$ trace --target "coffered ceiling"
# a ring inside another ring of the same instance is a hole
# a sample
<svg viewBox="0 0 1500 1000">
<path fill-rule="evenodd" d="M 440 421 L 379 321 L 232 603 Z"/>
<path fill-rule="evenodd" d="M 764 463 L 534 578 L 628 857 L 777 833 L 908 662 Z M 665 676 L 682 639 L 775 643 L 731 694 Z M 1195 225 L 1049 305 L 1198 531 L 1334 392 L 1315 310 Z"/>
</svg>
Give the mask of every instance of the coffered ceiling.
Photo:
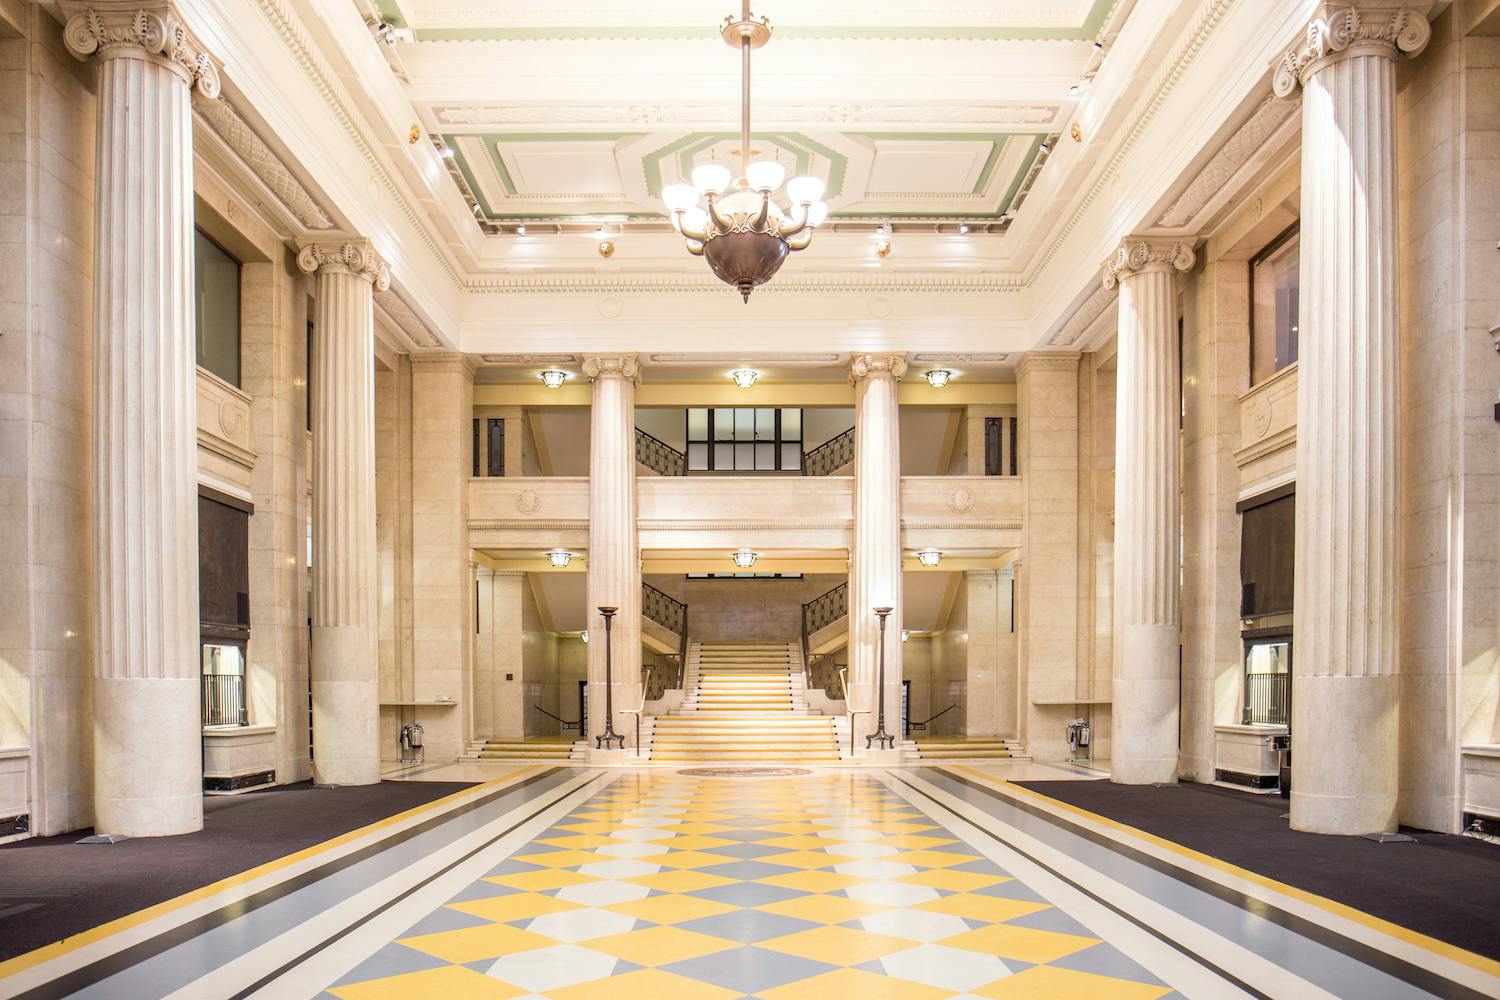
<svg viewBox="0 0 1500 1000">
<path fill-rule="evenodd" d="M 542 5 L 518 0 L 362 0 L 398 30 L 389 56 L 426 133 L 453 151 L 453 177 L 484 221 L 506 228 L 519 224 L 665 224 L 659 191 L 707 161 L 738 167 L 739 61 L 718 37 L 719 18 L 731 10 L 700 0 L 625 3 L 573 0 Z M 890 0 L 766 0 L 754 9 L 771 17 L 776 35 L 754 58 L 752 157 L 779 159 L 792 175 L 811 172 L 825 178 L 834 224 L 884 221 L 965 222 L 999 230 L 1045 158 L 1043 144 L 1065 130 L 1082 92 L 1069 90 L 1096 70 L 1102 57 L 1095 47 L 1122 17 L 1129 0 L 975 0 L 922 4 Z"/>
</svg>

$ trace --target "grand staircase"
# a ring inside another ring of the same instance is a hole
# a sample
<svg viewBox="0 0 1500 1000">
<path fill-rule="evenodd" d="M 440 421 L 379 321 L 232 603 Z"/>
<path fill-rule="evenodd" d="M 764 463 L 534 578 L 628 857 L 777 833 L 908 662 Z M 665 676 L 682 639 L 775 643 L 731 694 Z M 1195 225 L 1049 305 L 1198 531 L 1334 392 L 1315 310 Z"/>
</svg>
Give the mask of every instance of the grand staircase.
<svg viewBox="0 0 1500 1000">
<path fill-rule="evenodd" d="M 683 685 L 687 695 L 680 707 L 655 719 L 650 732 L 650 756 L 655 761 L 710 762 L 838 762 L 834 718 L 810 712 L 806 700 L 799 644 L 703 644 L 691 643 Z"/>
</svg>

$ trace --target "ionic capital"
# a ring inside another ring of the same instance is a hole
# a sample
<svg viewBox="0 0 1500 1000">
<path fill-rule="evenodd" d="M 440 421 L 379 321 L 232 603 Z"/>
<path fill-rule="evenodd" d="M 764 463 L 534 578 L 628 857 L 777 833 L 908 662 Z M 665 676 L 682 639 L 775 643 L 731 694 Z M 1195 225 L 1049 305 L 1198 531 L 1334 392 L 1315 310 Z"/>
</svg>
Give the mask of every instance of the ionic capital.
<svg viewBox="0 0 1500 1000">
<path fill-rule="evenodd" d="M 868 377 L 888 376 L 897 379 L 903 377 L 908 367 L 904 354 L 866 354 L 854 354 L 851 359 L 849 382 L 853 384 Z"/>
<path fill-rule="evenodd" d="M 390 286 L 390 272 L 388 263 L 379 256 L 367 240 L 309 243 L 301 245 L 297 258 L 298 267 L 307 274 L 320 271 L 352 274 L 372 282 L 376 291 L 385 292 Z"/>
<path fill-rule="evenodd" d="M 1152 271 L 1189 270 L 1197 258 L 1189 245 L 1179 241 L 1127 237 L 1103 264 L 1103 284 L 1106 289 L 1112 289 L 1119 283 L 1137 275 Z"/>
<path fill-rule="evenodd" d="M 158 0 L 93 0 L 88 4 L 64 3 L 64 11 L 69 14 L 63 33 L 65 45 L 76 58 L 83 59 L 96 55 L 101 59 L 122 57 L 147 58 L 174 71 L 206 98 L 217 99 L 221 88 L 218 67 L 200 43 L 192 37 L 178 18 L 175 5 Z"/>
<path fill-rule="evenodd" d="M 638 374 L 638 360 L 636 355 L 618 355 L 614 356 L 588 356 L 583 359 L 582 369 L 586 377 L 592 380 L 604 378 L 618 378 L 634 381 Z"/>
<path fill-rule="evenodd" d="M 1302 42 L 1286 52 L 1274 65 L 1273 90 L 1278 97 L 1290 97 L 1327 60 L 1345 54 L 1381 55 L 1394 60 L 1401 54 L 1415 55 L 1425 47 L 1431 36 L 1430 24 L 1423 14 L 1405 7 L 1328 3 L 1323 5 L 1306 28 Z"/>
</svg>

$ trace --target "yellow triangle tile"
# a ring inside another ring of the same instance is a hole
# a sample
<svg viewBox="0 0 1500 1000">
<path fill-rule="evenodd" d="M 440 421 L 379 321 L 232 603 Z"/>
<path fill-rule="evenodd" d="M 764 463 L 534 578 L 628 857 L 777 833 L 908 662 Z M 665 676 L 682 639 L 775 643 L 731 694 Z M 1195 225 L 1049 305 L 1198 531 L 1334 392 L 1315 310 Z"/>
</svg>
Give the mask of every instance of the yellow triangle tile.
<svg viewBox="0 0 1500 1000">
<path fill-rule="evenodd" d="M 443 1000 L 454 997 L 473 998 L 477 1000 L 505 1000 L 524 995 L 526 991 L 458 964 L 330 988 L 329 993 L 344 1000 Z"/>
<path fill-rule="evenodd" d="M 532 842 L 536 844 L 569 849 L 589 849 L 619 842 L 618 840 L 599 834 L 584 834 L 575 833 L 565 836 L 543 838 Z"/>
<path fill-rule="evenodd" d="M 759 942 L 758 947 L 819 961 L 848 966 L 857 965 L 892 953 L 914 947 L 914 941 L 856 929 L 829 925 Z"/>
<path fill-rule="evenodd" d="M 490 924 L 399 939 L 399 943 L 456 965 L 554 945 L 554 940 L 499 922 Z"/>
<path fill-rule="evenodd" d="M 942 889 L 965 892 L 1014 880 L 1008 876 L 995 876 L 977 872 L 959 871 L 948 869 L 933 869 L 899 877 L 894 881 Z"/>
<path fill-rule="evenodd" d="M 1000 923 L 1041 910 L 1050 908 L 1050 904 L 963 892 L 919 904 L 915 908 L 994 923 Z"/>
<path fill-rule="evenodd" d="M 656 926 L 600 938 L 590 939 L 586 947 L 644 966 L 659 966 L 737 947 L 738 942 L 669 926 Z"/>
<path fill-rule="evenodd" d="M 677 824 L 669 829 L 673 832 L 694 835 L 720 833 L 733 830 L 736 828 L 713 823 L 696 821 Z"/>
<path fill-rule="evenodd" d="M 646 863 L 681 869 L 699 868 L 734 862 L 741 859 L 730 856 L 694 851 L 670 851 L 666 853 L 651 855 L 644 855 L 634 859 Z"/>
<path fill-rule="evenodd" d="M 817 893 L 836 891 L 868 880 L 857 877 L 822 871 L 804 870 L 763 877 L 754 881 L 779 887 Z"/>
<path fill-rule="evenodd" d="M 1114 1000 L 1154 1000 L 1172 991 L 1166 987 L 1049 966 L 1037 966 L 971 991 L 974 995 L 1001 1000 L 1095 1000 L 1104 996 Z"/>
<path fill-rule="evenodd" d="M 629 878 L 624 881 L 654 889 L 669 892 L 689 892 L 735 883 L 735 879 L 710 874 L 698 871 L 673 869 L 659 872 L 654 874 Z"/>
<path fill-rule="evenodd" d="M 497 922 L 504 922 L 580 908 L 579 904 L 549 896 L 529 892 L 446 904 L 451 908 Z"/>
<path fill-rule="evenodd" d="M 703 835 L 695 835 L 674 836 L 664 846 L 673 851 L 696 851 L 731 845 L 738 843 L 733 840 Z"/>
<path fill-rule="evenodd" d="M 944 1000 L 954 995 L 952 991 L 853 969 L 845 968 L 757 993 L 765 1000 L 826 1000 L 830 997 L 867 997 L 882 1000 Z"/>
<path fill-rule="evenodd" d="M 547 996 L 555 1000 L 618 1000 L 622 997 L 641 997 L 653 1000 L 729 1000 L 740 995 L 737 991 L 722 988 L 705 982 L 676 975 L 657 969 L 643 969 L 570 987 L 548 990 Z"/>
<path fill-rule="evenodd" d="M 708 899 L 674 893 L 610 905 L 604 908 L 658 924 L 672 924 L 728 912 L 738 909 L 738 907 Z"/>
<path fill-rule="evenodd" d="M 597 881 L 596 877 L 566 870 L 545 868 L 538 870 L 486 877 L 484 881 L 532 892 L 537 892 Z"/>
<path fill-rule="evenodd" d="M 802 851 L 793 851 L 780 854 L 766 855 L 755 860 L 767 863 L 806 869 L 823 868 L 856 860 L 855 858 L 830 852 Z"/>
<path fill-rule="evenodd" d="M 887 905 L 822 894 L 814 894 L 779 901 L 757 907 L 754 909 L 783 916 L 829 924 L 840 923 L 889 909 Z"/>
<path fill-rule="evenodd" d="M 1015 926 L 1008 924 L 998 923 L 943 939 L 940 943 L 946 946 L 969 949 L 1002 958 L 1009 958 L 1036 964 L 1045 964 L 1099 943 L 1099 939 L 1082 936 Z"/>
<path fill-rule="evenodd" d="M 927 851 L 917 850 L 883 857 L 884 860 L 929 868 L 939 868 L 975 861 L 975 856 L 936 851 Z"/>
<path fill-rule="evenodd" d="M 782 848 L 788 850 L 813 850 L 829 846 L 834 841 L 809 834 L 798 834 L 757 841 L 755 842 L 760 845 Z"/>
</svg>

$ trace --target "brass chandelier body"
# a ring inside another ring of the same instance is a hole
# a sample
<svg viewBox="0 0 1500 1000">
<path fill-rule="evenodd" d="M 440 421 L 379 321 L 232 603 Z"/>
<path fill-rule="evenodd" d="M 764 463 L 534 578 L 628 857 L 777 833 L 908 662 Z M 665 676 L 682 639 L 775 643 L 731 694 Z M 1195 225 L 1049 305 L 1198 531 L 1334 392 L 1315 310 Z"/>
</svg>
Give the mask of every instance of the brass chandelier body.
<svg viewBox="0 0 1500 1000">
<path fill-rule="evenodd" d="M 722 30 L 724 41 L 742 52 L 742 110 L 740 156 L 744 173 L 731 184 L 729 170 L 716 164 L 701 165 L 692 172 L 693 183 L 672 184 L 661 195 L 690 253 L 705 258 L 716 277 L 738 289 L 746 303 L 752 291 L 775 275 L 790 252 L 803 250 L 810 244 L 814 230 L 827 214 L 821 179 L 801 176 L 787 183 L 786 190 L 793 207 L 787 214 L 771 199 L 785 174 L 780 164 L 766 160 L 750 164 L 750 53 L 770 41 L 772 28 L 767 18 L 751 16 L 748 0 L 743 0 L 740 18 L 726 17 Z M 706 207 L 697 207 L 701 198 Z"/>
</svg>

